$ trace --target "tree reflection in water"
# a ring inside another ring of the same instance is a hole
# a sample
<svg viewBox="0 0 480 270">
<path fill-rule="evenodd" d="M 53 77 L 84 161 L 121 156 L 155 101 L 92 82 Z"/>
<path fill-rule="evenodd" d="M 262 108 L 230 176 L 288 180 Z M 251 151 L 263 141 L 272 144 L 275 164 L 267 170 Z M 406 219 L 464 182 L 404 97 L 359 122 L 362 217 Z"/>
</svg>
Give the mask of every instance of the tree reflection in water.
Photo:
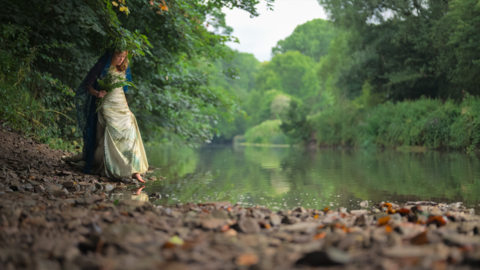
<svg viewBox="0 0 480 270">
<path fill-rule="evenodd" d="M 301 148 L 246 147 L 212 146 L 198 149 L 171 147 L 156 147 L 147 149 L 150 164 L 161 169 L 156 172 L 158 176 L 164 176 L 167 180 L 148 182 L 145 189 L 147 193 L 158 192 L 162 193 L 162 199 L 154 201 L 158 204 L 215 201 L 225 200 L 250 205 L 261 205 L 281 209 L 295 207 L 301 205 L 307 208 L 341 207 L 358 208 L 359 201 L 368 200 L 374 202 L 386 201 L 429 200 L 445 202 L 463 201 L 468 208 L 479 204 L 476 196 L 480 191 L 480 163 L 477 157 L 454 152 L 450 153 L 435 151 L 413 152 L 404 152 L 392 150 L 366 149 L 326 149 L 308 150 Z"/>
</svg>

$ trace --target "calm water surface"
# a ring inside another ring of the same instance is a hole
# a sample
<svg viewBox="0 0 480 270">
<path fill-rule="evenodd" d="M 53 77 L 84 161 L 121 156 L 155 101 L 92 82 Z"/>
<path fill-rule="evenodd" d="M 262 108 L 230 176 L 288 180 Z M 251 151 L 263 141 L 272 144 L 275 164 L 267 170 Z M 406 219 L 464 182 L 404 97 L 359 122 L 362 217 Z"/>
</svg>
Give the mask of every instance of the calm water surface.
<svg viewBox="0 0 480 270">
<path fill-rule="evenodd" d="M 157 192 L 163 195 L 161 199 L 149 199 L 157 204 L 167 204 L 191 202 L 222 201 L 238 202 L 246 206 L 257 205 L 266 206 L 275 209 L 285 209 L 302 205 L 307 208 L 341 207 L 357 208 L 360 201 L 366 200 L 376 203 L 383 201 L 404 202 L 411 200 L 431 200 L 439 202 L 455 202 L 462 201 L 466 207 L 475 207 L 478 213 L 480 186 L 480 158 L 460 153 L 446 153 L 434 151 L 420 152 L 403 152 L 392 150 L 346 150 L 330 149 L 308 150 L 301 148 L 290 148 L 214 146 L 197 149 L 164 146 L 146 148 L 150 165 L 162 168 L 156 171 L 156 175 L 166 177 L 165 180 L 149 182 L 143 191 L 148 194 Z"/>
</svg>

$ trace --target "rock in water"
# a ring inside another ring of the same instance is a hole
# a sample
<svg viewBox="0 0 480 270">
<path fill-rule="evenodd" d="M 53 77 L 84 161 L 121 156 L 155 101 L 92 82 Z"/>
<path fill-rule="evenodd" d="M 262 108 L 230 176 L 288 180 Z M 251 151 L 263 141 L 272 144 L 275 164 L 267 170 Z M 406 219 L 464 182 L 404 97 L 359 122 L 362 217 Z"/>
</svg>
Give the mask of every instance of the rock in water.
<svg viewBox="0 0 480 270">
<path fill-rule="evenodd" d="M 360 207 L 365 208 L 367 208 L 369 204 L 367 200 L 365 200 L 359 203 Z"/>
</svg>

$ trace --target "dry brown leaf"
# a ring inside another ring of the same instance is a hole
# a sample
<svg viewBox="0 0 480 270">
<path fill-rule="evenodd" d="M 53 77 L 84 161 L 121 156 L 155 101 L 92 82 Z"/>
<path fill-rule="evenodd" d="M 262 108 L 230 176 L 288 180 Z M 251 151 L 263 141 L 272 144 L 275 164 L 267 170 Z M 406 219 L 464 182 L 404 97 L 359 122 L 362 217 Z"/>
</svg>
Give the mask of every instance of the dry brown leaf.
<svg viewBox="0 0 480 270">
<path fill-rule="evenodd" d="M 326 233 L 324 232 L 317 234 L 314 236 L 314 240 L 318 240 L 323 239 L 326 235 Z"/>
<path fill-rule="evenodd" d="M 259 259 L 257 255 L 253 254 L 243 254 L 239 256 L 238 256 L 235 261 L 236 265 L 245 266 L 251 266 L 257 264 L 259 261 Z"/>
<path fill-rule="evenodd" d="M 425 231 L 421 233 L 414 237 L 410 240 L 410 243 L 414 245 L 421 245 L 428 244 L 427 232 Z"/>
<path fill-rule="evenodd" d="M 386 225 L 390 220 L 391 218 L 390 216 L 386 216 L 381 218 L 378 220 L 378 226 L 382 226 Z"/>
</svg>

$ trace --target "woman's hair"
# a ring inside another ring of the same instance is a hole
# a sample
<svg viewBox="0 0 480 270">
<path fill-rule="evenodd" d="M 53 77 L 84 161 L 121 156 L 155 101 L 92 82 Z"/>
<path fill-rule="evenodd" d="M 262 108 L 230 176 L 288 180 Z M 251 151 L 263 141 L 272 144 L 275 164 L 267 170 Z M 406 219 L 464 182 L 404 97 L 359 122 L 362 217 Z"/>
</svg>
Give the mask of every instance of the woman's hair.
<svg viewBox="0 0 480 270">
<path fill-rule="evenodd" d="M 128 51 L 124 51 L 126 52 L 126 55 L 124 60 L 121 64 L 116 66 L 118 70 L 123 71 L 121 72 L 125 72 L 128 67 L 129 63 L 128 55 Z M 123 53 L 122 51 L 115 51 L 114 53 L 115 55 Z"/>
</svg>

